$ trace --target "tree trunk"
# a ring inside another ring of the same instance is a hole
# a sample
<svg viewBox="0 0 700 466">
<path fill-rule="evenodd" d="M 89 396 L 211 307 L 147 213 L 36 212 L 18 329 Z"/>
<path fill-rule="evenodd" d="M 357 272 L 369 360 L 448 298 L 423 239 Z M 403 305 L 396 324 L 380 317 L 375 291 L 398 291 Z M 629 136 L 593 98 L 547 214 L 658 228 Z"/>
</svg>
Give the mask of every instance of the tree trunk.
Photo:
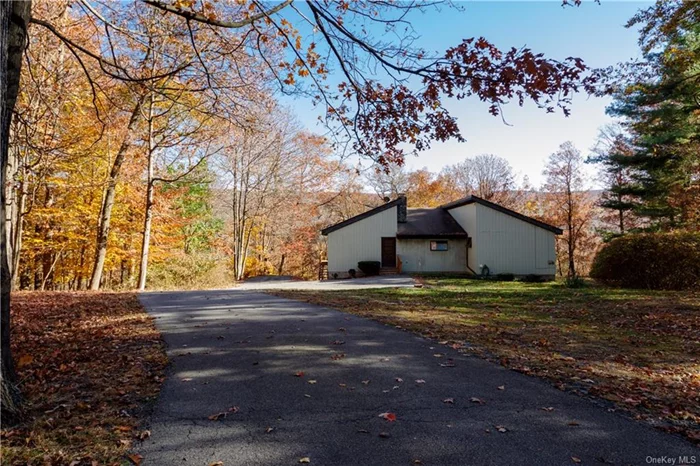
<svg viewBox="0 0 700 466">
<path fill-rule="evenodd" d="M 114 160 L 110 173 L 107 187 L 103 201 L 101 212 L 98 224 L 97 241 L 93 266 L 93 270 L 90 282 L 90 290 L 98 290 L 100 287 L 107 249 L 112 210 L 116 193 L 116 188 L 120 172 L 126 153 L 130 146 L 131 140 L 131 134 L 136 124 L 141 105 L 141 99 L 139 99 L 132 112 L 127 129 L 127 132 Z"/>
<path fill-rule="evenodd" d="M 144 224 L 139 273 L 139 281 L 138 288 L 141 292 L 145 289 L 148 263 L 152 218 L 152 210 L 154 193 L 153 168 L 153 157 L 155 149 L 154 132 L 154 94 L 151 92 L 150 97 L 148 119 L 148 144 L 147 167 L 147 185 Z"/>
<path fill-rule="evenodd" d="M 16 1 L 14 2 L 0 2 L 0 110 L 2 117 L 0 127 L 0 182 L 2 186 L 0 190 L 0 240 L 2 244 L 0 251 L 0 389 L 1 416 L 5 427 L 16 423 L 20 417 L 20 393 L 16 383 L 17 379 L 11 353 L 10 338 L 10 297 L 11 281 L 8 252 L 5 218 L 6 201 L 5 197 L 6 175 L 9 151 L 9 136 L 11 119 L 19 88 L 22 55 L 26 40 L 27 29 L 31 11 L 31 1 Z"/>
</svg>

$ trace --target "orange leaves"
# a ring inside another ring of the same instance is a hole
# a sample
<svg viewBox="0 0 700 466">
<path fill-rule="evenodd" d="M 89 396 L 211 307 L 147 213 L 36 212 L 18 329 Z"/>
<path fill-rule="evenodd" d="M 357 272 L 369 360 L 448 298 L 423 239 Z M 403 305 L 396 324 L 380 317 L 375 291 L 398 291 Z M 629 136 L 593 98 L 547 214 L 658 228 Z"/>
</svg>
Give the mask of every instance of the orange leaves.
<svg viewBox="0 0 700 466">
<path fill-rule="evenodd" d="M 86 463 L 112 464 L 115 458 L 127 459 L 123 456 L 134 440 L 143 440 L 150 436 L 150 431 L 138 429 L 140 408 L 158 393 L 166 360 L 159 334 L 133 293 L 67 293 L 46 292 L 42 293 L 20 293 L 13 295 L 11 310 L 16 337 L 12 344 L 17 354 L 31 355 L 31 359 L 21 356 L 18 361 L 18 372 L 23 381 L 23 394 L 28 402 L 27 422 L 21 429 L 21 435 L 3 437 L 3 464 L 27 464 L 24 454 L 36 455 L 39 450 L 53 464 L 70 464 L 75 455 L 85 459 Z M 128 457 L 129 462 L 138 465 L 142 458 L 135 454 Z M 32 438 L 28 446 L 24 438 Z"/>
</svg>

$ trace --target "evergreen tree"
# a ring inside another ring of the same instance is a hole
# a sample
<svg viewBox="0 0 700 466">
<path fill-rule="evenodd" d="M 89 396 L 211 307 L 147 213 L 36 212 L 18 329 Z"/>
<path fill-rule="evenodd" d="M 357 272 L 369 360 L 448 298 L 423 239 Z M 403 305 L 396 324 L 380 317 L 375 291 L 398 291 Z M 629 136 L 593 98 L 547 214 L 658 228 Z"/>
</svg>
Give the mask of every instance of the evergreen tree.
<svg viewBox="0 0 700 466">
<path fill-rule="evenodd" d="M 615 90 L 615 100 L 608 110 L 613 115 L 623 118 L 623 124 L 629 135 L 630 155 L 612 151 L 602 161 L 612 173 L 628 170 L 630 181 L 622 185 L 610 185 L 608 192 L 613 195 L 609 206 L 618 209 L 633 208 L 638 215 L 649 219 L 649 226 L 654 229 L 698 228 L 700 215 L 700 97 L 700 3 L 678 1 L 674 2 L 660 2 L 638 14 L 629 22 L 628 27 L 643 24 L 641 42 L 645 62 L 626 65 L 621 85 Z M 626 202 L 621 196 L 633 196 L 638 202 Z"/>
</svg>

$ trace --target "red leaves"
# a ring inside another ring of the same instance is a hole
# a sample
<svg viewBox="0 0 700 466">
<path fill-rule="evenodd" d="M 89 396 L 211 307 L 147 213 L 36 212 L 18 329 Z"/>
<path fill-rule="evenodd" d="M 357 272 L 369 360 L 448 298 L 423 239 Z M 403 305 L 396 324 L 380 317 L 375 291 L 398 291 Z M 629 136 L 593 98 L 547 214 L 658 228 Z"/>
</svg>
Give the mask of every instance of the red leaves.
<svg viewBox="0 0 700 466">
<path fill-rule="evenodd" d="M 388 422 L 392 422 L 396 421 L 397 418 L 395 414 L 393 413 L 387 412 L 385 413 L 379 414 L 378 417 L 382 418 L 388 421 Z"/>
</svg>

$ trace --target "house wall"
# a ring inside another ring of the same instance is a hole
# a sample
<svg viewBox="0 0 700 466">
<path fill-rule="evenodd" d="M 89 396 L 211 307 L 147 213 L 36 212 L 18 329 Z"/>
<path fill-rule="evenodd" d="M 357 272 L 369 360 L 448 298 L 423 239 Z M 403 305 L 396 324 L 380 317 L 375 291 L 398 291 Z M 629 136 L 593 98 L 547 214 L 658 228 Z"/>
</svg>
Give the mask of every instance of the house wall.
<svg viewBox="0 0 700 466">
<path fill-rule="evenodd" d="M 466 239 L 447 239 L 448 243 L 448 251 L 430 251 L 430 239 L 411 239 L 399 238 L 397 242 L 397 253 L 401 261 L 403 272 L 466 272 L 466 247 L 467 243 Z"/>
<path fill-rule="evenodd" d="M 462 227 L 472 239 L 472 246 L 468 251 L 468 265 L 471 270 L 476 273 L 480 273 L 479 264 L 477 259 L 478 251 L 478 244 L 477 239 L 479 235 L 477 225 L 477 219 L 476 204 L 472 203 L 448 210 L 449 212 Z"/>
<path fill-rule="evenodd" d="M 555 254 L 554 233 L 485 206 L 475 203 L 476 215 L 476 252 L 475 257 L 479 273 L 482 264 L 487 265 L 491 274 L 508 273 L 519 275 L 533 274 L 555 276 Z"/>
<path fill-rule="evenodd" d="M 336 273 L 340 276 L 346 276 L 349 269 L 358 269 L 357 265 L 359 261 L 381 261 L 381 237 L 395 237 L 397 230 L 397 207 L 393 207 L 356 222 L 328 234 L 327 247 L 329 277 Z"/>
</svg>

